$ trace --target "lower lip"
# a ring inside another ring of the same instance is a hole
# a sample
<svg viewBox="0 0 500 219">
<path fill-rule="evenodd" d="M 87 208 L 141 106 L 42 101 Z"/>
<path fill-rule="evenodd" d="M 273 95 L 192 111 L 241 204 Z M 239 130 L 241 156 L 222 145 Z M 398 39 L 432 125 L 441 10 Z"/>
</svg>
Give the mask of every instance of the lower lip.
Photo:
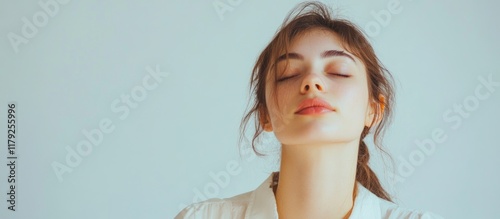
<svg viewBox="0 0 500 219">
<path fill-rule="evenodd" d="M 308 107 L 296 113 L 297 114 L 306 115 L 321 114 L 331 112 L 333 111 L 329 109 L 324 107 Z"/>
</svg>

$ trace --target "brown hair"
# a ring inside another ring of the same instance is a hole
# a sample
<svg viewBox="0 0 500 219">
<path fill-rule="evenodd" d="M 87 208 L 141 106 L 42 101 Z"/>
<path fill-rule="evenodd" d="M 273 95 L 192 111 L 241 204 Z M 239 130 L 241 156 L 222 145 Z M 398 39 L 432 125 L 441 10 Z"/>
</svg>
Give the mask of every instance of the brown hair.
<svg viewBox="0 0 500 219">
<path fill-rule="evenodd" d="M 282 52 L 287 53 L 290 42 L 298 35 L 314 28 L 319 28 L 332 31 L 340 37 L 342 45 L 350 52 L 362 60 L 365 66 L 368 80 L 369 99 L 377 105 L 372 123 L 378 120 L 373 137 L 376 148 L 387 154 L 382 148 L 381 137 L 384 132 L 385 125 L 389 123 L 392 114 L 394 95 L 392 81 L 392 76 L 379 60 L 370 44 L 359 27 L 347 20 L 339 18 L 332 18 L 329 8 L 320 2 L 304 2 L 295 7 L 288 15 L 272 40 L 259 56 L 256 62 L 251 76 L 250 87 L 251 94 L 254 98 L 253 106 L 242 119 L 240 127 L 240 143 L 245 133 L 247 124 L 252 117 L 255 119 L 255 131 L 251 144 L 255 153 L 260 156 L 264 155 L 256 150 L 255 144 L 256 140 L 263 131 L 259 119 L 265 117 L 267 113 L 266 96 L 266 78 L 271 71 L 277 77 L 276 70 L 273 64 Z M 371 127 L 365 126 L 361 134 L 359 146 L 356 176 L 356 180 L 377 196 L 391 202 L 390 196 L 381 185 L 376 175 L 369 166 L 368 162 L 370 157 L 368 148 L 363 139 L 370 131 Z"/>
</svg>

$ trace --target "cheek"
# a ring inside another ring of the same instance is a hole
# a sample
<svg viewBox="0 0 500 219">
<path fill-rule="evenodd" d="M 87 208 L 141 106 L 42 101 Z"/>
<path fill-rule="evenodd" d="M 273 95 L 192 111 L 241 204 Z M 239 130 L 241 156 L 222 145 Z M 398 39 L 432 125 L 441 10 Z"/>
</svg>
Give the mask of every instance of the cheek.
<svg viewBox="0 0 500 219">
<path fill-rule="evenodd" d="M 368 102 L 368 90 L 366 86 L 364 86 L 360 83 L 352 84 L 348 84 L 340 85 L 335 88 L 336 97 L 337 101 L 332 100 L 337 103 L 339 108 L 343 111 L 349 113 L 356 114 L 365 113 Z"/>
<path fill-rule="evenodd" d="M 283 89 L 282 86 L 267 85 L 266 88 L 266 102 L 269 108 L 270 107 L 277 108 L 278 106 L 281 107 L 283 106 L 284 99 L 286 98 L 285 96 L 287 92 L 287 88 Z"/>
<path fill-rule="evenodd" d="M 287 112 L 287 108 L 289 108 L 288 104 L 287 104 L 289 100 L 289 94 L 286 93 L 288 92 L 283 92 L 283 89 L 277 89 L 275 94 L 274 95 L 269 95 L 268 104 L 268 108 L 269 108 L 272 119 L 275 120 L 282 117 L 285 112 Z"/>
<path fill-rule="evenodd" d="M 292 96 L 292 93 L 293 87 L 281 86 L 277 88 L 276 93 L 276 101 L 279 106 L 281 110 L 279 111 L 283 111 L 289 104 L 287 103 L 289 103 Z"/>
<path fill-rule="evenodd" d="M 283 86 L 278 86 L 274 94 L 272 90 L 267 90 L 271 92 L 266 92 L 266 101 L 270 119 L 276 132 L 278 127 L 282 127 L 288 123 L 290 113 L 293 113 L 294 108 L 292 110 L 293 105 L 291 101 L 293 100 L 293 96 L 291 93 L 291 88 Z"/>
<path fill-rule="evenodd" d="M 268 86 L 267 88 L 266 86 L 266 103 L 269 115 L 271 119 L 272 120 L 276 119 L 275 118 L 279 113 L 278 106 L 282 106 L 283 104 L 279 102 L 281 98 L 279 98 L 279 94 L 278 90 L 275 90 L 272 86 Z"/>
</svg>

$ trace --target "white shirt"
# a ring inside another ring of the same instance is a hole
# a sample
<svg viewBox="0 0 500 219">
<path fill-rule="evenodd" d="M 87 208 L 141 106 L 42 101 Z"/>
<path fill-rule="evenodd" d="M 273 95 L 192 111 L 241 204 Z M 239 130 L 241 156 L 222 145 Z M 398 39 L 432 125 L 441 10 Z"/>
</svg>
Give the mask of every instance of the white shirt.
<svg viewBox="0 0 500 219">
<path fill-rule="evenodd" d="M 256 219 L 278 219 L 277 207 L 275 197 L 272 188 L 270 187 L 272 180 L 272 173 L 258 188 L 252 191 L 228 198 L 221 199 L 219 198 L 214 198 L 201 202 L 192 204 L 183 209 L 174 219 Z M 358 189 L 350 219 L 444 219 L 440 216 L 432 213 L 413 210 L 402 208 L 391 202 L 381 199 L 357 182 Z"/>
</svg>

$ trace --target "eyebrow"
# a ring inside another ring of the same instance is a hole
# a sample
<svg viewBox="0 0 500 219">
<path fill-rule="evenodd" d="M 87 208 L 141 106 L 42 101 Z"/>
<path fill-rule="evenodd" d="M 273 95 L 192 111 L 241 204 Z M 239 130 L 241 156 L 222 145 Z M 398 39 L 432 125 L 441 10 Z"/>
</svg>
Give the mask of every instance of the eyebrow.
<svg viewBox="0 0 500 219">
<path fill-rule="evenodd" d="M 343 51 L 337 50 L 327 50 L 323 52 L 322 52 L 320 56 L 323 58 L 333 57 L 340 56 L 346 57 L 350 59 L 354 62 L 356 63 L 355 59 L 350 55 Z M 301 54 L 295 53 L 289 53 L 281 55 L 277 58 L 276 63 L 287 59 L 287 55 L 288 55 L 288 59 L 294 59 L 303 60 L 304 58 Z"/>
</svg>

